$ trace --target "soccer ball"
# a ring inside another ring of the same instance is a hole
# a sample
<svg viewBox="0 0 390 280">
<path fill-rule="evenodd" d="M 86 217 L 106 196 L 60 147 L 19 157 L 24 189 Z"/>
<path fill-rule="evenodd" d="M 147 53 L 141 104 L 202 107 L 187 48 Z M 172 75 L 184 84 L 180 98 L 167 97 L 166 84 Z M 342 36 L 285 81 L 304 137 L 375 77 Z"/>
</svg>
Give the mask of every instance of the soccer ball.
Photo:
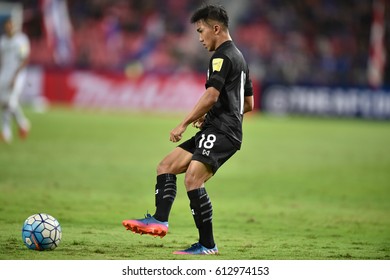
<svg viewBox="0 0 390 280">
<path fill-rule="evenodd" d="M 29 249 L 42 251 L 45 250 L 52 250 L 56 248 L 59 244 L 61 240 L 62 234 L 61 227 L 59 223 L 55 218 L 50 215 L 42 213 L 38 213 L 31 216 L 26 219 L 23 225 L 22 232 L 22 238 L 24 243 Z"/>
</svg>

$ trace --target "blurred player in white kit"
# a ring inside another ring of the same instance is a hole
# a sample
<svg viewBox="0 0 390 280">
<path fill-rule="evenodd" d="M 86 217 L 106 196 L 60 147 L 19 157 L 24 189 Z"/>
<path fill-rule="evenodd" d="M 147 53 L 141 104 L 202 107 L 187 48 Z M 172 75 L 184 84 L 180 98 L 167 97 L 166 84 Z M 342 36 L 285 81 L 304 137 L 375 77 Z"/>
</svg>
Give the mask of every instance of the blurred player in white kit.
<svg viewBox="0 0 390 280">
<path fill-rule="evenodd" d="M 19 97 L 25 84 L 26 78 L 26 69 L 30 52 L 30 45 L 28 37 L 23 33 L 16 30 L 11 18 L 8 18 L 4 23 L 4 33 L 0 39 L 0 106 L 2 123 L 1 136 L 2 140 L 9 144 L 12 140 L 12 117 L 14 117 L 19 129 L 19 134 L 22 139 L 26 138 L 30 130 L 30 122 L 25 116 L 19 104 Z"/>
</svg>

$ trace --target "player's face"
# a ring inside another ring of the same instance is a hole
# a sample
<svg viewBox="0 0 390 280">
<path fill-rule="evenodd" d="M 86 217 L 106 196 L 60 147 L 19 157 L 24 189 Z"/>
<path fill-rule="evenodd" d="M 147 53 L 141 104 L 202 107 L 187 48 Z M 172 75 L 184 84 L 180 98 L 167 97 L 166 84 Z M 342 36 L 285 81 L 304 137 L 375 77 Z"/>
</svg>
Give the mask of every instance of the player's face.
<svg viewBox="0 0 390 280">
<path fill-rule="evenodd" d="M 199 34 L 199 40 L 206 49 L 211 52 L 215 50 L 216 48 L 216 40 L 215 33 L 213 27 L 202 20 L 201 20 L 197 22 L 196 23 L 196 29 Z"/>
<path fill-rule="evenodd" d="M 5 22 L 4 27 L 5 34 L 8 34 L 6 35 L 11 36 L 13 33 L 13 24 L 11 20 L 9 20 Z"/>
</svg>

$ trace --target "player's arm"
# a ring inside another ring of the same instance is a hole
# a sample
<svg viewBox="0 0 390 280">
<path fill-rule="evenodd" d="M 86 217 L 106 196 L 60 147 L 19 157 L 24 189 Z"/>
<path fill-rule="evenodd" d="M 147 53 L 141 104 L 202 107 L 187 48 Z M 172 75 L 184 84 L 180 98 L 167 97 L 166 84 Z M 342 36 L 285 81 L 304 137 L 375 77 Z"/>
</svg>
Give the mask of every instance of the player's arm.
<svg viewBox="0 0 390 280">
<path fill-rule="evenodd" d="M 196 128 L 201 129 L 203 125 L 206 118 L 206 115 L 208 114 L 206 114 L 204 115 L 198 119 L 193 122 L 192 125 L 192 126 Z"/>
<path fill-rule="evenodd" d="M 19 65 L 14 74 L 11 80 L 9 87 L 12 89 L 14 87 L 16 79 L 19 73 L 28 65 L 28 61 L 29 61 L 27 57 L 26 58 L 22 60 L 22 61 Z"/>
<path fill-rule="evenodd" d="M 30 58 L 27 57 L 23 58 L 15 72 L 14 77 L 16 77 L 28 64 L 29 59 Z"/>
<path fill-rule="evenodd" d="M 11 81 L 10 87 L 13 88 L 15 81 L 18 75 L 28 64 L 29 60 L 30 46 L 28 40 L 26 40 L 19 48 L 19 55 L 21 59 L 20 63 L 15 72 Z"/>
<path fill-rule="evenodd" d="M 254 106 L 254 100 L 253 95 L 251 96 L 245 96 L 244 99 L 244 114 L 253 110 Z"/>
<path fill-rule="evenodd" d="M 245 96 L 244 99 L 244 114 L 253 110 L 254 106 L 254 100 L 253 95 L 251 96 Z M 193 127 L 198 128 L 200 129 L 202 126 L 204 122 L 206 115 L 206 114 L 200 117 L 200 118 L 196 120 L 192 123 Z"/>
<path fill-rule="evenodd" d="M 182 136 L 186 129 L 188 125 L 194 122 L 204 116 L 212 107 L 217 101 L 219 97 L 220 92 L 216 88 L 212 87 L 208 87 L 204 94 L 201 97 L 197 103 L 191 111 L 177 127 L 173 129 L 170 133 L 170 141 L 177 142 L 181 140 Z"/>
<path fill-rule="evenodd" d="M 251 79 L 249 75 L 249 70 L 248 68 L 246 74 L 247 78 L 244 87 L 244 114 L 253 110 L 254 106 L 253 89 L 253 85 Z"/>
</svg>

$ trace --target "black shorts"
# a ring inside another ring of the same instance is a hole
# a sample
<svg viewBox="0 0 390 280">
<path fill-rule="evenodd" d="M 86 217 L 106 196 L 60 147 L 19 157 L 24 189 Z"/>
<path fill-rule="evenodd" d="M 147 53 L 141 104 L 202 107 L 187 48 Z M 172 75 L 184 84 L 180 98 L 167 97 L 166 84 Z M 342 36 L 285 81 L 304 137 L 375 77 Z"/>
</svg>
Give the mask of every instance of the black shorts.
<svg viewBox="0 0 390 280">
<path fill-rule="evenodd" d="M 213 128 L 210 127 L 200 131 L 191 138 L 184 142 L 178 146 L 187 151 L 193 154 L 192 160 L 196 160 L 206 164 L 210 166 L 214 175 L 219 168 L 238 150 L 233 144 L 227 137 L 227 136 L 219 132 Z"/>
</svg>

